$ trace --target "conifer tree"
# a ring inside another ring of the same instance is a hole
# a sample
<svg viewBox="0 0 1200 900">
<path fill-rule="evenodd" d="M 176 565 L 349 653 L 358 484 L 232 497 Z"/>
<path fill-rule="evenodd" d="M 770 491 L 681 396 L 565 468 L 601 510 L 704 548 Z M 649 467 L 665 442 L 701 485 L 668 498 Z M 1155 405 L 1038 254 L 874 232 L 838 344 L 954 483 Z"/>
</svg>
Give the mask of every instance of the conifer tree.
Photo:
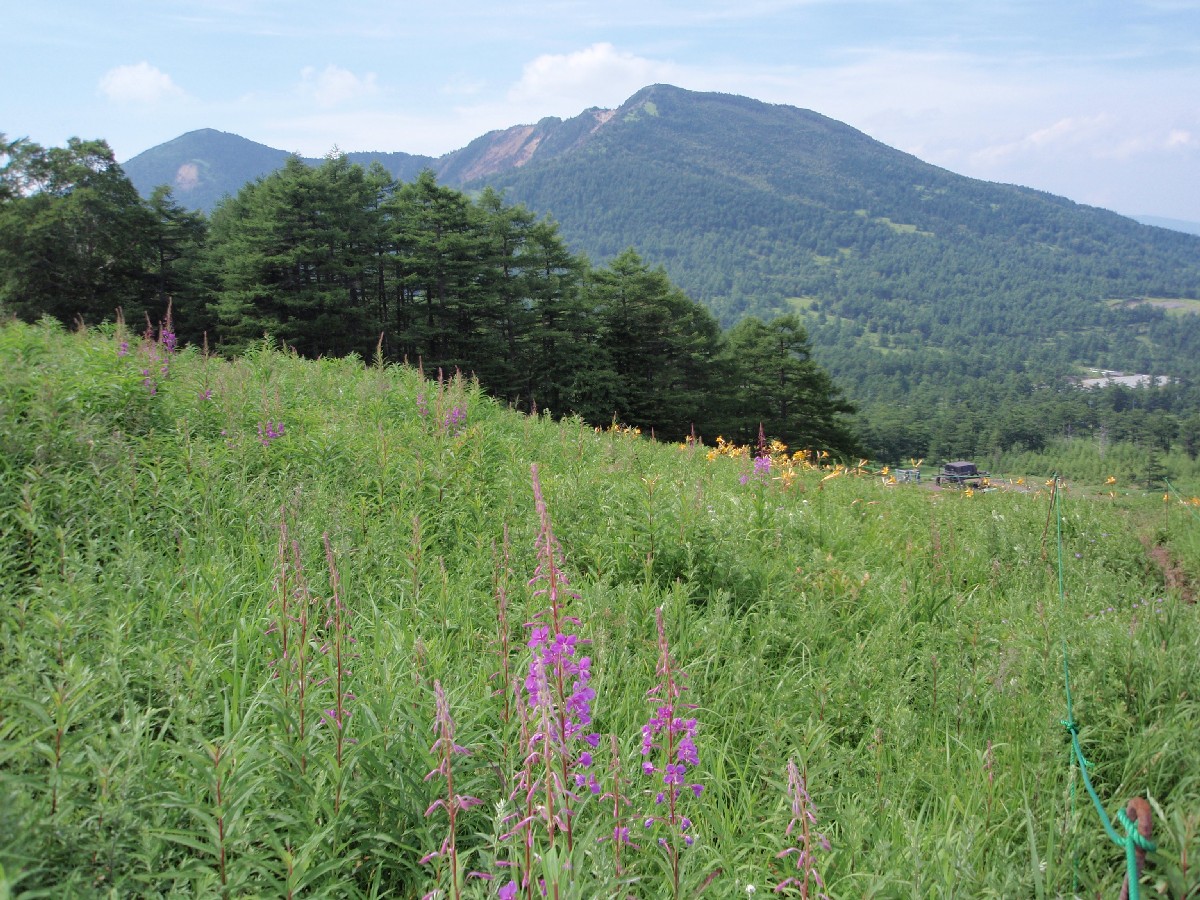
<svg viewBox="0 0 1200 900">
<path fill-rule="evenodd" d="M 767 323 L 753 317 L 742 320 L 728 334 L 730 357 L 736 373 L 735 407 L 729 416 L 730 433 L 741 442 L 753 442 L 761 425 L 769 436 L 777 437 L 792 447 L 853 453 L 859 449 L 846 417 L 854 411 L 825 371 L 813 361 L 806 331 L 795 316 L 786 315 Z"/>
<path fill-rule="evenodd" d="M 361 167 L 349 164 L 341 155 L 333 155 L 315 170 L 294 156 L 280 170 L 245 187 L 236 198 L 228 199 L 214 211 L 210 255 L 220 269 L 221 290 L 217 308 L 225 346 L 233 349 L 268 333 L 305 355 L 344 355 L 351 352 L 368 353 L 377 336 L 367 295 L 374 246 L 371 231 L 377 183 L 366 178 Z"/>
<path fill-rule="evenodd" d="M 0 306 L 28 321 L 48 314 L 68 324 L 78 319 L 93 323 L 113 316 L 119 306 L 134 322 L 151 309 L 147 306 L 153 219 L 104 141 L 71 138 L 65 147 L 45 148 L 26 140 L 8 141 L 0 134 L 0 273 Z"/>
</svg>

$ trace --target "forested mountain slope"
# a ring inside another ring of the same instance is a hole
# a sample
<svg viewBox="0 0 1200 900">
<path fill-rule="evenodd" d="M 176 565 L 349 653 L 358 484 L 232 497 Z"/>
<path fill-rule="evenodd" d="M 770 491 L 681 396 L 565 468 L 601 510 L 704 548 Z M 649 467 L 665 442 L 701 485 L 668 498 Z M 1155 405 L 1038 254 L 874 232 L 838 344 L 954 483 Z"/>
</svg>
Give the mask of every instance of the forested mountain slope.
<svg viewBox="0 0 1200 900">
<path fill-rule="evenodd" d="M 661 262 L 676 281 L 729 323 L 749 312 L 771 314 L 817 299 L 849 319 L 890 323 L 886 331 L 930 337 L 939 319 L 950 319 L 967 332 L 1025 331 L 1034 326 L 1019 321 L 1067 313 L 1072 301 L 1147 296 L 1200 296 L 1200 238 L 1144 226 L 1116 214 L 1027 189 L 964 178 L 888 147 L 843 124 L 808 111 L 719 94 L 699 94 L 656 85 L 637 93 L 580 149 L 489 177 L 486 182 L 533 209 L 552 212 L 569 241 L 601 260 L 632 244 L 650 261 Z"/>
</svg>

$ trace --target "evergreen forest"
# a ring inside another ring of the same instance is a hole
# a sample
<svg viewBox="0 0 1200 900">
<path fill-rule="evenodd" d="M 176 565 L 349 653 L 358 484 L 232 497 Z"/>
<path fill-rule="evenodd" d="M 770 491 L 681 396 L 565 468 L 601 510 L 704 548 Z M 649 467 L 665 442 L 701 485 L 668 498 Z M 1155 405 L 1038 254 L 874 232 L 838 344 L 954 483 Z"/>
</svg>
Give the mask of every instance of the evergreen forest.
<svg viewBox="0 0 1200 900">
<path fill-rule="evenodd" d="M 474 197 L 441 185 L 428 170 L 407 183 L 395 181 L 379 164 L 365 168 L 335 154 L 314 168 L 295 157 L 220 203 L 210 217 L 181 207 L 164 186 L 143 202 L 103 141 L 73 141 L 65 148 L 44 149 L 27 141 L 8 142 L 0 220 L 0 308 L 28 322 L 47 315 L 66 323 L 97 324 L 120 312 L 126 324 L 158 327 L 169 314 L 174 339 L 234 355 L 267 336 L 308 358 L 357 356 L 418 365 L 429 373 L 472 375 L 486 391 L 517 409 L 577 415 L 597 426 L 620 422 L 667 440 L 723 435 L 743 442 L 769 436 L 795 446 L 845 455 L 860 450 L 848 416 L 854 409 L 813 358 L 806 331 L 792 314 L 761 321 L 750 317 L 725 333 L 710 313 L 629 248 L 601 268 L 569 250 L 554 224 L 486 189 Z"/>
</svg>

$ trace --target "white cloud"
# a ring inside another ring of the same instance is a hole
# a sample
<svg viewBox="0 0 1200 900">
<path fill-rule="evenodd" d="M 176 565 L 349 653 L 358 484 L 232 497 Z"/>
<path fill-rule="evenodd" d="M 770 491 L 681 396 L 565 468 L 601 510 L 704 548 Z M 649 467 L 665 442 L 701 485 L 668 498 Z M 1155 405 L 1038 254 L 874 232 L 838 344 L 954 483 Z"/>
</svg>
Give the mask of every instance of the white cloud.
<svg viewBox="0 0 1200 900">
<path fill-rule="evenodd" d="M 343 105 L 349 102 L 376 94 L 379 90 L 376 75 L 372 72 L 361 78 L 353 72 L 331 64 L 319 71 L 314 67 L 306 67 L 301 71 L 300 92 L 320 107 L 327 109 Z"/>
<path fill-rule="evenodd" d="M 1102 114 L 1088 117 L 1066 117 L 1059 120 L 1052 125 L 1033 132 L 1026 138 L 1025 143 L 1036 147 L 1049 146 L 1060 144 L 1077 144 L 1083 142 L 1090 142 L 1101 136 L 1108 130 L 1112 120 L 1110 116 Z"/>
<path fill-rule="evenodd" d="M 1087 159 L 1127 161 L 1150 154 L 1188 148 L 1197 144 L 1191 133 L 1182 129 L 1161 130 L 1129 113 L 1119 117 L 1109 113 L 1064 117 L 1050 125 L 1036 130 L 1017 140 L 980 147 L 971 154 L 971 163 L 987 170 L 1023 159 Z"/>
<path fill-rule="evenodd" d="M 120 103 L 139 104 L 151 104 L 170 99 L 183 97 L 184 93 L 173 81 L 170 76 L 146 61 L 131 65 L 123 65 L 112 68 L 101 77 L 98 87 L 99 92 L 112 101 Z"/>
<path fill-rule="evenodd" d="M 619 51 L 610 43 L 602 42 L 570 54 L 547 54 L 539 56 L 524 66 L 522 77 L 508 92 L 508 102 L 522 105 L 539 104 L 560 113 L 563 103 L 575 104 L 575 113 L 594 105 L 619 103 L 642 87 L 654 82 L 670 80 L 675 70 L 672 65 Z"/>
<path fill-rule="evenodd" d="M 1194 136 L 1188 131 L 1181 129 L 1172 129 L 1164 141 L 1164 145 L 1165 149 L 1186 148 L 1200 144 Z"/>
<path fill-rule="evenodd" d="M 1074 147 L 1089 147 L 1095 149 L 1110 146 L 1113 129 L 1112 117 L 1102 114 L 1082 117 L 1072 116 L 1062 118 L 1049 125 L 1035 130 L 1016 140 L 980 148 L 972 153 L 972 162 L 984 166 L 996 165 L 1012 158 L 1035 153 L 1044 153 L 1055 148 Z"/>
</svg>

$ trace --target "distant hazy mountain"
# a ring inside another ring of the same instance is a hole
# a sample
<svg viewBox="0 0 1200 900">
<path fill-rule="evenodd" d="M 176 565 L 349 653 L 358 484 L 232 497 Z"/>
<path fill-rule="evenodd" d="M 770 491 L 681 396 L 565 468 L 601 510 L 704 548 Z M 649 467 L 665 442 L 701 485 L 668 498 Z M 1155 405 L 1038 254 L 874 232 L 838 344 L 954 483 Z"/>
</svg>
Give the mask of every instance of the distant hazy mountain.
<svg viewBox="0 0 1200 900">
<path fill-rule="evenodd" d="M 1151 216 L 1135 216 L 1136 221 L 1148 225 L 1195 235 L 1200 235 L 1200 222 L 1198 222 Z"/>
<path fill-rule="evenodd" d="M 191 208 L 209 212 L 224 196 L 236 194 L 244 184 L 280 168 L 291 154 L 233 134 L 210 129 L 201 129 L 188 133 L 143 152 L 123 164 L 124 171 L 143 196 L 147 196 L 160 184 L 172 187 L 176 201 Z M 365 152 L 346 155 L 366 167 L 377 160 L 397 177 L 410 179 L 435 161 L 431 158 L 396 152 Z M 313 165 L 321 160 L 307 159 Z"/>
</svg>

